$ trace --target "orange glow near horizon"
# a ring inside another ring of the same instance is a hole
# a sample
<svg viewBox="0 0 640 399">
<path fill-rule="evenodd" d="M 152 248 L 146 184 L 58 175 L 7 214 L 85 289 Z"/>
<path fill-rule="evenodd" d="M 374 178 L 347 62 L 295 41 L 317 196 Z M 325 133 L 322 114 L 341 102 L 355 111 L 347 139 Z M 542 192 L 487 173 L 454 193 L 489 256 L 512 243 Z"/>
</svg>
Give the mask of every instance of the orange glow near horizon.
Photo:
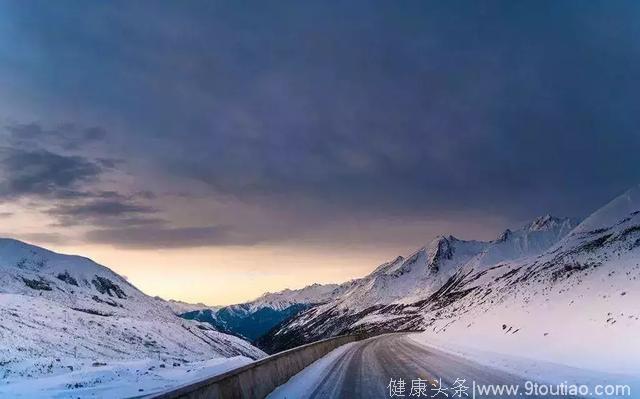
<svg viewBox="0 0 640 399">
<path fill-rule="evenodd" d="M 366 275 L 385 259 L 380 252 L 346 250 L 340 251 L 311 248 L 295 248 L 260 246 L 239 248 L 235 247 L 152 250 L 136 250 L 116 249 L 108 246 L 88 245 L 76 246 L 48 245 L 47 247 L 58 252 L 86 256 L 124 276 L 134 285 L 149 295 L 195 303 L 204 303 L 208 305 L 225 305 L 249 301 L 269 291 L 273 292 L 289 288 L 294 289 L 315 283 L 338 283 Z"/>
<path fill-rule="evenodd" d="M 8 209 L 16 213 L 6 221 L 12 230 L 0 235 L 25 241 L 57 252 L 87 257 L 125 277 L 134 285 L 148 295 L 194 303 L 203 303 L 209 305 L 224 305 L 247 302 L 267 292 L 276 292 L 287 288 L 298 289 L 314 283 L 340 283 L 367 275 L 379 265 L 400 255 L 405 256 L 424 245 L 439 232 L 448 232 L 466 238 L 492 238 L 504 224 L 504 220 L 487 218 L 469 224 L 464 218 L 426 221 L 373 222 L 362 226 L 352 223 L 341 229 L 313 230 L 318 235 L 307 239 L 300 237 L 298 241 L 282 241 L 269 244 L 255 245 L 157 249 L 135 249 L 88 243 L 73 238 L 59 242 L 49 241 L 50 237 L 33 234 L 52 222 L 35 210 L 17 207 Z"/>
</svg>

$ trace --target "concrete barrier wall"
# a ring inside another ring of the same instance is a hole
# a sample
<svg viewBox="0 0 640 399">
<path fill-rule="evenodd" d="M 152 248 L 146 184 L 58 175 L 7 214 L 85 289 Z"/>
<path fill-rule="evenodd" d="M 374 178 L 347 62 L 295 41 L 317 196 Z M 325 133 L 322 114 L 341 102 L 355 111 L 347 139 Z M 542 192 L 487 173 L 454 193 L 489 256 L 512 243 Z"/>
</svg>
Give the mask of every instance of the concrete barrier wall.
<svg viewBox="0 0 640 399">
<path fill-rule="evenodd" d="M 347 335 L 326 339 L 278 353 L 242 367 L 217 376 L 150 397 L 156 399 L 263 399 L 278 386 L 284 384 L 293 376 L 312 363 L 338 347 L 348 343 L 364 339 L 365 335 Z"/>
</svg>

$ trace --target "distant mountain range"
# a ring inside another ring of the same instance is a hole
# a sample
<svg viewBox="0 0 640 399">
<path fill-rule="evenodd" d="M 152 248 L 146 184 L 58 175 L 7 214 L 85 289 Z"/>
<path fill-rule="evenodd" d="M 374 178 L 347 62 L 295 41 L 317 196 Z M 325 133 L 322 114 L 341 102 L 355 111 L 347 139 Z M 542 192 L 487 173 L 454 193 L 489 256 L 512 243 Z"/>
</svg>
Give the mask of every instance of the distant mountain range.
<svg viewBox="0 0 640 399">
<path fill-rule="evenodd" d="M 237 336 L 252 342 L 263 336 L 276 326 L 312 306 L 324 303 L 339 294 L 339 286 L 335 284 L 322 285 L 314 284 L 297 290 L 285 290 L 274 293 L 266 293 L 251 302 L 221 307 L 209 307 L 193 310 L 178 312 L 184 319 L 195 320 L 208 323 L 220 331 Z M 195 307 L 193 304 L 188 307 Z"/>
</svg>

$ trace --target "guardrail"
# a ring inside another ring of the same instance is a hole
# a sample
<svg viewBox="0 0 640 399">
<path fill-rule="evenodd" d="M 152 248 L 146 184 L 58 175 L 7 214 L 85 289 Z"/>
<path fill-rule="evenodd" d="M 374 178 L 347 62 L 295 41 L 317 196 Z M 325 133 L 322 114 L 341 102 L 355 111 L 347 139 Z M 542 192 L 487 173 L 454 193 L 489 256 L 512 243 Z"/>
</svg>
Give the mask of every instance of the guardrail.
<svg viewBox="0 0 640 399">
<path fill-rule="evenodd" d="M 311 343 L 275 354 L 226 373 L 162 393 L 149 396 L 154 399 L 263 399 L 277 387 L 285 383 L 293 376 L 312 363 L 338 347 L 348 343 L 358 341 L 369 337 L 363 334 L 354 334 L 334 337 Z"/>
</svg>

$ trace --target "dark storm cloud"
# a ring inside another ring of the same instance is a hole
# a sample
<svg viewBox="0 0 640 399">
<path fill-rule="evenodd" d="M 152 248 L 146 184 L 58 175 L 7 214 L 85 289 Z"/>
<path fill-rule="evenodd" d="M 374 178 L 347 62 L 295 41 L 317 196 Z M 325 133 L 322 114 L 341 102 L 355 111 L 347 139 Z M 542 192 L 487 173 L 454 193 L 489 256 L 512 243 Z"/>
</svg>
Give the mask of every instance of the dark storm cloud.
<svg viewBox="0 0 640 399">
<path fill-rule="evenodd" d="M 146 206 L 123 202 L 118 199 L 113 199 L 109 200 L 99 200 L 86 203 L 80 206 L 68 206 L 62 205 L 53 211 L 56 215 L 61 215 L 77 217 L 96 217 L 117 215 L 126 214 L 130 214 L 151 213 L 156 211 L 153 208 Z"/>
<path fill-rule="evenodd" d="M 158 210 L 143 202 L 153 198 L 153 193 L 146 191 L 128 195 L 112 190 L 92 189 L 105 172 L 103 162 L 90 160 L 84 157 L 59 154 L 44 150 L 25 150 L 18 148 L 5 147 L 0 152 L 0 164 L 2 171 L 0 178 L 0 200 L 8 202 L 14 199 L 28 198 L 35 203 L 48 209 L 44 212 L 57 220 L 54 226 L 125 226 L 148 225 L 165 223 L 165 220 L 157 216 Z"/>
<path fill-rule="evenodd" d="M 4 6 L 15 30 L 1 39 L 0 55 L 12 60 L 16 80 L 37 93 L 54 94 L 61 103 L 115 120 L 124 127 L 106 137 L 119 136 L 117 150 L 168 176 L 205 183 L 212 193 L 302 214 L 289 220 L 296 228 L 314 219 L 359 214 L 374 218 L 426 218 L 446 212 L 505 215 L 515 220 L 549 211 L 581 216 L 640 180 L 640 115 L 637 111 L 640 89 L 640 3 L 599 1 L 368 2 L 189 2 L 79 3 L 31 6 Z M 106 132 L 81 130 L 88 140 L 103 140 Z M 159 237 L 179 235 L 181 231 L 163 225 Z M 42 134 L 40 125 L 23 127 L 26 136 Z M 117 230 L 91 236 L 113 241 Z"/>
<path fill-rule="evenodd" d="M 15 148 L 6 147 L 0 149 L 0 164 L 2 168 L 2 180 L 0 180 L 0 198 L 10 198 L 34 195 L 56 198 L 61 197 L 77 196 L 76 187 L 95 179 L 102 173 L 102 169 L 99 165 L 84 157 L 63 155 L 44 150 L 26 150 Z"/>
<path fill-rule="evenodd" d="M 76 150 L 91 142 L 102 140 L 106 135 L 106 131 L 99 127 L 83 128 L 69 122 L 52 128 L 45 128 L 40 123 L 13 123 L 5 125 L 0 136 L 6 144 L 0 148 L 0 194 L 0 198 L 43 197 L 51 199 L 65 199 L 84 198 L 101 195 L 86 191 L 83 187 L 98 180 L 106 171 L 114 169 L 121 161 L 105 157 L 94 158 L 90 156 L 70 154 L 68 150 Z"/>
<path fill-rule="evenodd" d="M 34 150 L 21 147 L 4 147 L 0 149 L 0 201 L 9 202 L 16 199 L 28 198 L 35 206 L 47 209 L 43 212 L 57 219 L 53 226 L 130 226 L 160 224 L 167 222 L 157 216 L 158 211 L 144 202 L 154 198 L 153 192 L 143 191 L 129 195 L 116 191 L 96 188 L 107 171 L 112 171 L 121 162 L 105 158 L 92 159 L 82 156 L 57 153 L 35 146 Z M 40 133 L 38 128 L 21 126 L 25 129 L 21 134 L 25 137 L 37 137 Z M 39 236 L 27 237 L 42 242 L 54 242 L 53 239 L 47 239 L 41 232 Z"/>
</svg>

